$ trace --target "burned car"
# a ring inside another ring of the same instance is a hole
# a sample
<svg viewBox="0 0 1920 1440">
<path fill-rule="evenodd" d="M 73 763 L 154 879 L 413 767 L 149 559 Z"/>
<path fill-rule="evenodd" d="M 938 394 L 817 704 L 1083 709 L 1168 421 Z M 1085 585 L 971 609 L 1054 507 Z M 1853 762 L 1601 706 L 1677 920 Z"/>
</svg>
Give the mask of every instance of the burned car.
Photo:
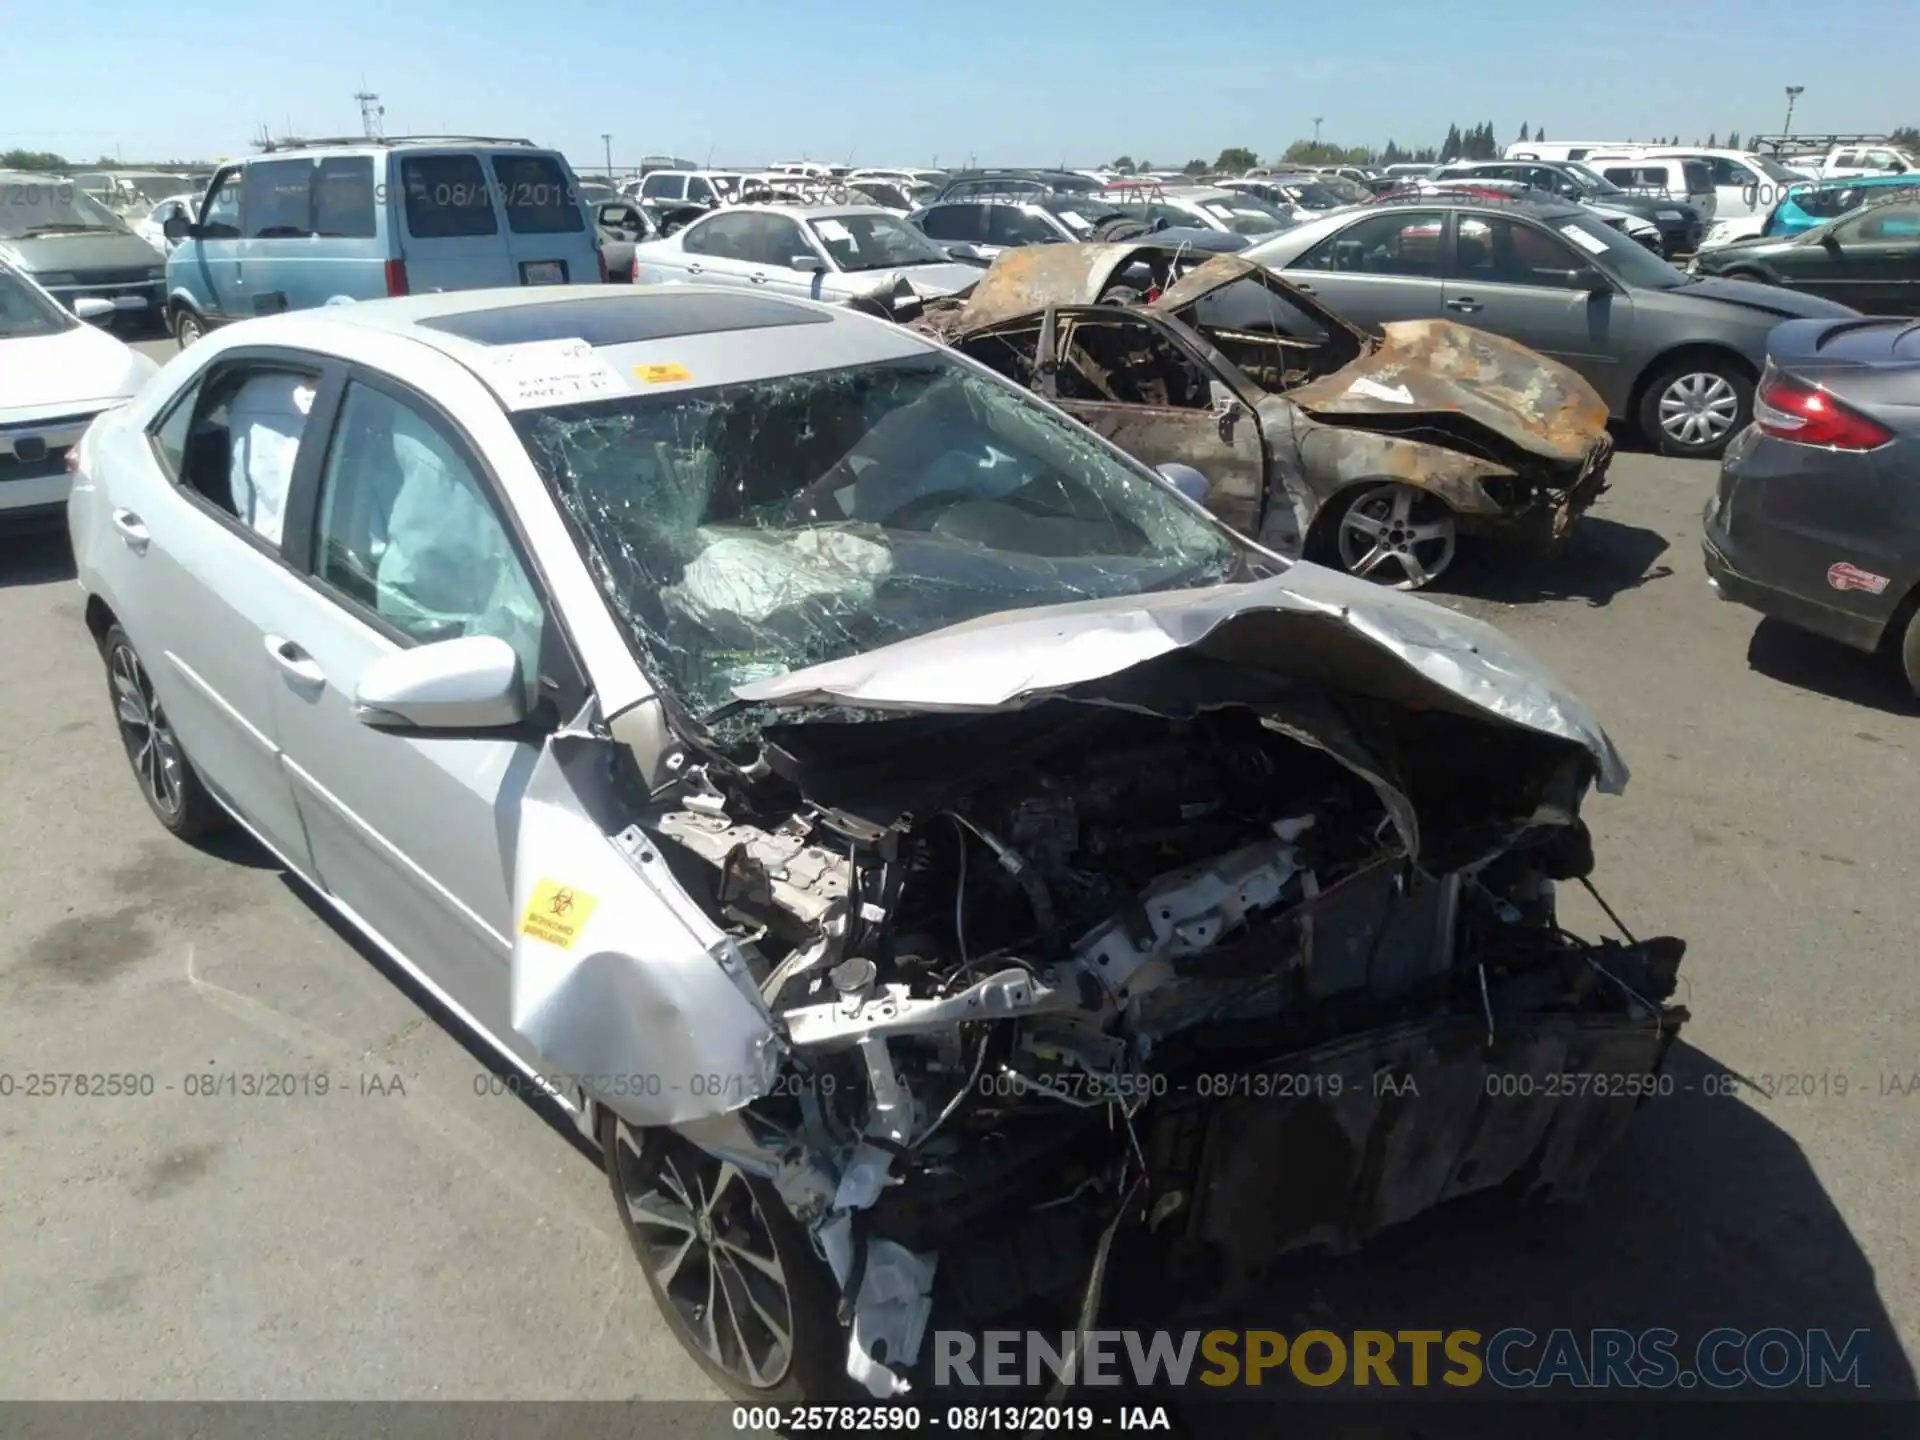
<svg viewBox="0 0 1920 1440">
<path fill-rule="evenodd" d="M 1190 465 L 1212 482 L 1207 504 L 1229 524 L 1283 554 L 1306 557 L 1397 588 L 1420 588 L 1449 568 L 1461 532 L 1542 544 L 1561 538 L 1604 489 L 1611 452 L 1605 404 L 1588 383 L 1568 368 L 1501 336 L 1439 319 L 1393 323 L 1376 336 L 1350 324 L 1275 273 L 1245 259 L 1225 255 L 1186 269 L 1164 252 L 1125 244 L 1042 247 L 1001 256 L 964 302 L 929 312 L 919 327 L 1039 393 L 1148 463 Z"/>
<path fill-rule="evenodd" d="M 932 1326 L 967 1328 L 1022 1315 L 1055 1332 L 1097 1312 L 1110 1261 L 1146 1265 L 1170 1303 L 1213 1304 L 1304 1246 L 1344 1247 L 1453 1196 L 1489 1187 L 1574 1194 L 1652 1090 L 1685 1012 L 1672 1004 L 1681 942 L 1577 939 L 1557 919 L 1554 887 L 1593 868 L 1581 803 L 1627 777 L 1597 719 L 1537 663 L 1490 626 L 1249 543 L 1140 462 L 1000 375 L 902 326 L 813 302 L 721 289 L 533 288 L 428 295 L 265 318 L 221 330 L 89 430 L 77 454 L 68 526 L 129 767 L 158 823 L 185 839 L 235 820 L 427 992 L 504 1074 L 568 1114 L 600 1148 L 619 1215 L 668 1326 L 734 1396 L 782 1401 L 925 1393 Z M 235 395 L 311 391 L 308 424 L 280 451 L 236 444 Z M 269 532 L 233 477 L 259 494 L 281 464 L 290 483 Z"/>
</svg>

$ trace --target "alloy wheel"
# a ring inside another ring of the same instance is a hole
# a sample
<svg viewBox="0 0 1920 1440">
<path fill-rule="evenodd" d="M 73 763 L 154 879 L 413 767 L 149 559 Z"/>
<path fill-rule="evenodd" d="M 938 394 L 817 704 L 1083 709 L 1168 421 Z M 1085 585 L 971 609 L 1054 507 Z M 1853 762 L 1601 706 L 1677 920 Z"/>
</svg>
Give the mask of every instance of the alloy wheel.
<svg viewBox="0 0 1920 1440">
<path fill-rule="evenodd" d="M 153 805 L 166 817 L 178 817 L 183 805 L 183 756 L 142 664 L 129 645 L 116 645 L 108 663 L 118 726 L 130 760 Z"/>
<path fill-rule="evenodd" d="M 1698 449 L 1717 443 L 1726 437 L 1734 427 L 1739 414 L 1739 397 L 1732 384 L 1723 376 L 1709 372 L 1695 372 L 1676 377 L 1661 395 L 1658 410 L 1659 424 L 1670 440 L 1689 448 Z"/>
<path fill-rule="evenodd" d="M 1341 568 L 1354 575 L 1402 590 L 1420 589 L 1444 572 L 1454 559 L 1457 526 L 1445 502 L 1414 486 L 1387 482 L 1364 491 L 1353 499 L 1339 520 L 1337 539 Z"/>
<path fill-rule="evenodd" d="M 772 1389 L 785 1378 L 793 1362 L 793 1303 L 788 1278 L 758 1201 L 741 1170 L 671 1136 L 639 1137 L 624 1121 L 615 1125 L 615 1171 L 625 1208 L 652 1278 L 691 1342 L 717 1367 L 752 1390 Z"/>
</svg>

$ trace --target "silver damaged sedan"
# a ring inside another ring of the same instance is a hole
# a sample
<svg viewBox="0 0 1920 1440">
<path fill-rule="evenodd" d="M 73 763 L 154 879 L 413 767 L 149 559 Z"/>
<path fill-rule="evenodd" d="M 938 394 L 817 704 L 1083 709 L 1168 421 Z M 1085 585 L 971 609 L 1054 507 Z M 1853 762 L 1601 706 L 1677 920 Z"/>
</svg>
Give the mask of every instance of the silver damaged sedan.
<svg viewBox="0 0 1920 1440">
<path fill-rule="evenodd" d="M 80 582 L 133 775 L 158 822 L 185 840 L 235 822 L 428 989 L 516 1080 L 566 1108 L 601 1149 L 617 1207 L 667 1324 L 734 1396 L 770 1402 L 925 1394 L 936 1328 L 975 1331 L 1015 1315 L 1062 1330 L 1130 1303 L 1106 1267 L 1155 1276 L 1155 1325 L 1230 1302 L 1302 1246 L 1341 1247 L 1466 1191 L 1573 1194 L 1663 1078 L 1682 941 L 1580 940 L 1556 923 L 1554 887 L 1594 868 L 1581 802 L 1627 774 L 1587 708 L 1498 632 L 1425 603 L 1258 549 L 1208 517 L 1194 471 L 1157 475 L 1037 397 L 899 326 L 811 301 L 705 288 L 575 287 L 431 295 L 252 320 L 208 337 L 83 436 L 69 511 Z"/>
</svg>

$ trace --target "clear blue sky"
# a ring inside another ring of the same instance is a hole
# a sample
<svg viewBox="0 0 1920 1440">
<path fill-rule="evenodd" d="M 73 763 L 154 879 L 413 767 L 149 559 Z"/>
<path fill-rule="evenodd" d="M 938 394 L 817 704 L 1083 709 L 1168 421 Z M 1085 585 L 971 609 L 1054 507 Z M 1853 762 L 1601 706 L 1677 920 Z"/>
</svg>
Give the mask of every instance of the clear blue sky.
<svg viewBox="0 0 1920 1440">
<path fill-rule="evenodd" d="M 358 133 L 361 84 L 383 96 L 388 134 L 451 130 L 529 137 L 596 165 L 610 131 L 616 163 L 658 150 L 731 164 L 802 157 L 880 164 L 1100 163 L 1123 152 L 1169 166 L 1243 144 L 1269 159 L 1323 118 L 1322 137 L 1348 144 L 1438 144 L 1449 122 L 1491 121 L 1504 142 L 1525 122 L 1567 139 L 1779 130 L 1786 84 L 1802 84 L 1795 130 L 1879 130 L 1920 123 L 1920 16 L 1911 0 L 1858 0 L 1830 7 L 1765 0 L 1608 0 L 1605 4 L 1407 3 L 1171 6 L 1146 0 L 974 0 L 925 6 L 870 0 L 696 0 L 681 4 L 599 0 L 318 0 L 306 5 L 197 0 L 190 4 L 0 0 L 0 148 L 50 149 L 74 158 L 213 158 L 243 152 L 260 122 L 310 135 Z"/>
</svg>

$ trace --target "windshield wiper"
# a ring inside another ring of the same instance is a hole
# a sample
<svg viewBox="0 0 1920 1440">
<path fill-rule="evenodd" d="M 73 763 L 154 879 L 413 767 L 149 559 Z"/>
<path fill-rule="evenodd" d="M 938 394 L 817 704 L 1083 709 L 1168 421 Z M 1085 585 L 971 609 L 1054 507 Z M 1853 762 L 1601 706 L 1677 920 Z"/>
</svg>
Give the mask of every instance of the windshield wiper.
<svg viewBox="0 0 1920 1440">
<path fill-rule="evenodd" d="M 70 222 L 52 222 L 26 227 L 22 234 L 54 233 L 59 232 L 72 233 L 95 232 L 93 231 L 109 232 L 114 228 L 102 225 Z"/>
</svg>

